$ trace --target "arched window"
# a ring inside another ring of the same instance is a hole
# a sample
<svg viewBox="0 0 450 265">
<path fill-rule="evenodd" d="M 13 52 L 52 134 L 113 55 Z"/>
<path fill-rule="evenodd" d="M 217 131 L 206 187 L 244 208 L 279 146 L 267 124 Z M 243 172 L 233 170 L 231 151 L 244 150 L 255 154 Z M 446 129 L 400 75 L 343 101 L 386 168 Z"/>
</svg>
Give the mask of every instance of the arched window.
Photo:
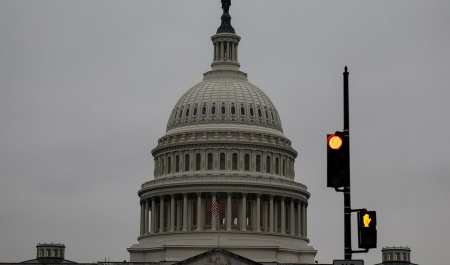
<svg viewBox="0 0 450 265">
<path fill-rule="evenodd" d="M 177 119 L 176 118 L 177 111 L 175 110 L 173 110 L 173 119 Z"/>
<path fill-rule="evenodd" d="M 211 108 L 211 115 L 215 115 L 216 113 L 216 107 L 214 103 Z"/>
<path fill-rule="evenodd" d="M 231 108 L 231 115 L 235 115 L 236 113 L 236 109 L 234 105 L 232 105 Z"/>
<path fill-rule="evenodd" d="M 245 108 L 242 104 L 241 109 L 241 115 L 244 116 L 245 114 Z"/>
<path fill-rule="evenodd" d="M 224 115 L 226 114 L 226 108 L 224 104 L 221 106 L 221 114 Z"/>
<path fill-rule="evenodd" d="M 261 157 L 260 155 L 256 155 L 256 162 L 255 160 L 256 167 L 256 171 L 259 172 L 261 171 Z"/>
<path fill-rule="evenodd" d="M 183 109 L 182 111 L 182 108 L 179 112 L 179 118 L 183 117 L 182 116 Z"/>
<path fill-rule="evenodd" d="M 221 153 L 220 156 L 220 170 L 225 170 L 225 153 Z"/>
<path fill-rule="evenodd" d="M 266 119 L 269 119 L 269 117 L 267 109 L 266 108 L 265 113 Z"/>
<path fill-rule="evenodd" d="M 270 112 L 271 114 L 272 120 L 275 120 L 274 117 L 272 109 Z"/>
<path fill-rule="evenodd" d="M 232 156 L 232 170 L 237 170 L 238 158 L 238 157 L 237 153 L 233 153 Z"/>
<path fill-rule="evenodd" d="M 190 116 L 189 115 L 190 110 L 188 107 L 185 114 L 186 117 Z"/>
<path fill-rule="evenodd" d="M 200 170 L 201 168 L 201 155 L 202 154 L 198 153 L 196 155 L 196 165 L 195 170 Z"/>
<path fill-rule="evenodd" d="M 266 173 L 270 173 L 270 165 L 271 161 L 270 156 L 267 156 L 266 159 Z"/>
<path fill-rule="evenodd" d="M 207 110 L 206 106 L 203 106 L 202 109 L 202 113 L 201 111 L 202 116 L 205 116 L 207 111 Z"/>
<path fill-rule="evenodd" d="M 164 175 L 165 171 L 165 163 L 164 158 L 162 158 L 161 163 L 161 175 Z"/>
<path fill-rule="evenodd" d="M 171 169 L 172 165 L 171 157 L 169 155 L 168 159 L 167 172 L 169 175 L 171 173 Z"/>
<path fill-rule="evenodd" d="M 250 156 L 249 154 L 245 154 L 244 159 L 244 169 L 245 171 L 249 171 L 250 169 Z"/>
<path fill-rule="evenodd" d="M 277 156 L 275 159 L 275 174 L 279 174 L 279 159 Z"/>
<path fill-rule="evenodd" d="M 179 172 L 180 170 L 180 158 L 178 154 L 175 159 L 176 160 L 175 163 L 175 172 Z"/>
<path fill-rule="evenodd" d="M 212 170 L 213 168 L 213 155 L 212 153 L 208 153 L 207 162 L 207 170 Z"/>
<path fill-rule="evenodd" d="M 252 116 L 254 116 L 254 111 L 253 107 L 250 107 L 250 116 L 254 117 Z"/>
<path fill-rule="evenodd" d="M 283 157 L 283 163 L 282 168 L 283 166 L 282 171 L 282 175 L 285 176 L 286 174 L 286 161 Z"/>
<path fill-rule="evenodd" d="M 197 106 L 195 106 L 193 112 L 193 116 L 196 117 L 197 116 L 197 112 L 198 110 Z"/>
<path fill-rule="evenodd" d="M 258 115 L 261 119 L 262 115 L 262 112 L 260 108 L 258 108 Z"/>
<path fill-rule="evenodd" d="M 189 171 L 190 165 L 190 158 L 189 154 L 186 154 L 185 157 L 185 162 L 184 160 L 185 166 L 185 171 Z"/>
</svg>

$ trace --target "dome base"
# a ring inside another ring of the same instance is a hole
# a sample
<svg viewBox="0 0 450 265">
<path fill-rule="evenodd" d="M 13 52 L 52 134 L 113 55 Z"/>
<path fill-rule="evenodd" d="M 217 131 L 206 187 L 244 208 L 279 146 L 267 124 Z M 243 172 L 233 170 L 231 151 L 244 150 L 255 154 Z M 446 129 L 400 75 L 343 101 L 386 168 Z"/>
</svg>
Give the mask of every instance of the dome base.
<svg viewBox="0 0 450 265">
<path fill-rule="evenodd" d="M 287 235 L 277 234 L 229 231 L 221 231 L 219 237 L 220 242 L 219 247 L 254 261 L 262 263 L 289 263 L 312 264 L 317 251 L 312 247 L 307 245 L 307 239 L 301 239 Z M 165 261 L 165 265 L 181 261 L 218 247 L 218 236 L 217 232 L 183 232 L 185 233 L 147 235 L 140 238 L 139 243 L 131 246 L 128 250 L 130 254 L 130 262 L 158 262 Z"/>
</svg>

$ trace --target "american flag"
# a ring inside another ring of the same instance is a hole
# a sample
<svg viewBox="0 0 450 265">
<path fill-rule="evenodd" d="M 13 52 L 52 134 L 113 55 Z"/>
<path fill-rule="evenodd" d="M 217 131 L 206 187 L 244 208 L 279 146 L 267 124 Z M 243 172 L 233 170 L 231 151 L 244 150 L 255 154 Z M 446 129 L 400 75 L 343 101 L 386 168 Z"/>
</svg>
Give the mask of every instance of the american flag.
<svg viewBox="0 0 450 265">
<path fill-rule="evenodd" d="M 217 193 L 216 197 L 216 201 L 212 204 L 211 211 L 214 216 L 217 217 L 219 213 L 219 193 Z"/>
</svg>

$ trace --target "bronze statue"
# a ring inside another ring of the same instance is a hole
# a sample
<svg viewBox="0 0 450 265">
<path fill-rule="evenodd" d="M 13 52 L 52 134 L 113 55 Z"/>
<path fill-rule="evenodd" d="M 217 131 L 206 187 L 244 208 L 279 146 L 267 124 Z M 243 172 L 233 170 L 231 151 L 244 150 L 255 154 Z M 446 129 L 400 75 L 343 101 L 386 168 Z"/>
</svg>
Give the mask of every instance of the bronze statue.
<svg viewBox="0 0 450 265">
<path fill-rule="evenodd" d="M 221 0 L 222 4 L 222 8 L 224 12 L 224 13 L 228 13 L 229 11 L 229 9 L 231 5 L 231 0 Z"/>
</svg>

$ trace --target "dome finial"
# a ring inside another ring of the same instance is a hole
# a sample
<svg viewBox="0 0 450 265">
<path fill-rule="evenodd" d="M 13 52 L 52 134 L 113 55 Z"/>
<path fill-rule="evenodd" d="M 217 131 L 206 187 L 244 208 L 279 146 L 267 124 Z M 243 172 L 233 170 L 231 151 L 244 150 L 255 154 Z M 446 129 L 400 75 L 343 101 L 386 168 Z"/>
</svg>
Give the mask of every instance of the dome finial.
<svg viewBox="0 0 450 265">
<path fill-rule="evenodd" d="M 231 5 L 231 0 L 221 0 L 222 5 L 223 13 L 221 17 L 221 24 L 216 33 L 233 33 L 234 35 L 235 31 L 234 29 L 231 25 L 231 17 L 229 13 L 229 9 Z"/>
</svg>

